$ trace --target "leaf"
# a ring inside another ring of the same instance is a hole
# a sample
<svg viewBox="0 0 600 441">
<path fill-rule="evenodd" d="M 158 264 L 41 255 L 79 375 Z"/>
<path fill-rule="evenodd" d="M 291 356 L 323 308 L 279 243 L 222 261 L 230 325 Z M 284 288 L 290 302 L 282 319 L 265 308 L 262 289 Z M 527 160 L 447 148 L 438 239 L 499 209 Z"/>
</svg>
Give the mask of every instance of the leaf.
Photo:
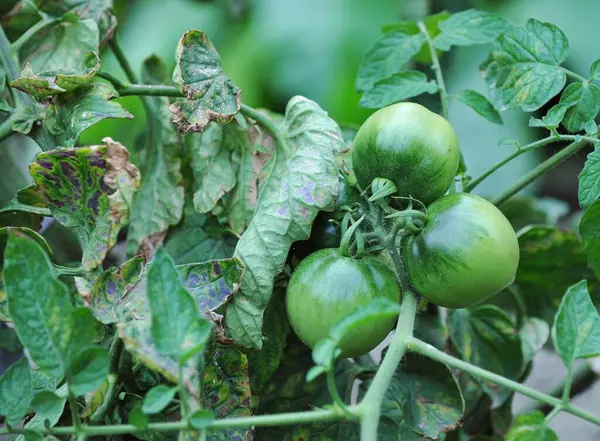
<svg viewBox="0 0 600 441">
<path fill-rule="evenodd" d="M 517 416 L 505 437 L 505 441 L 558 441 L 558 437 L 554 431 L 547 425 L 544 414 L 539 411 L 533 412 Z"/>
<path fill-rule="evenodd" d="M 594 147 L 594 151 L 589 154 L 586 162 L 578 178 L 579 183 L 578 194 L 579 203 L 582 209 L 591 205 L 596 200 L 600 198 L 600 144 L 596 144 Z"/>
<path fill-rule="evenodd" d="M 208 428 L 214 420 L 214 415 L 208 410 L 201 409 L 196 411 L 189 416 L 189 422 L 192 427 L 200 430 Z"/>
<path fill-rule="evenodd" d="M 14 426 L 19 425 L 29 409 L 33 393 L 32 388 L 29 364 L 25 356 L 18 361 L 11 365 L 0 377 L 0 414 L 6 417 L 5 423 Z"/>
<path fill-rule="evenodd" d="M 58 149 L 38 154 L 34 163 L 30 164 L 30 173 L 43 194 L 54 217 L 65 226 L 74 228 L 81 243 L 83 252 L 82 264 L 85 270 L 90 270 L 100 265 L 109 249 L 115 244 L 120 228 L 128 222 L 132 193 L 136 191 L 139 185 L 139 170 L 128 161 L 129 153 L 125 147 L 109 138 L 104 138 L 105 145 L 68 149 Z"/>
<path fill-rule="evenodd" d="M 263 346 L 260 351 L 255 350 L 248 354 L 250 382 L 253 394 L 260 394 L 264 390 L 279 367 L 283 357 L 288 335 L 290 331 L 290 326 L 287 317 L 287 313 L 285 305 L 285 290 L 276 288 L 272 298 L 267 307 L 265 314 L 263 333 L 264 335 Z"/>
<path fill-rule="evenodd" d="M 154 259 L 148 266 L 148 275 L 147 294 L 151 315 L 151 334 L 158 351 L 164 355 L 173 356 L 181 364 L 204 349 L 211 332 L 211 322 L 202 316 L 198 307 L 193 298 L 182 284 L 173 262 L 162 247 L 157 249 Z"/>
<path fill-rule="evenodd" d="M 14 118 L 12 127 L 13 131 L 17 132 L 28 135 L 32 130 L 33 126 L 40 118 L 40 116 L 43 111 L 43 107 L 36 103 L 35 104 L 25 105 L 16 110 L 13 116 Z"/>
<path fill-rule="evenodd" d="M 36 186 L 28 186 L 18 191 L 14 198 L 0 209 L 0 213 L 12 211 L 22 211 L 30 213 L 38 214 L 42 216 L 50 216 L 51 214 L 45 203 L 43 195 Z"/>
<path fill-rule="evenodd" d="M 529 123 L 529 127 L 539 127 L 546 128 L 550 130 L 555 130 L 560 124 L 563 120 L 571 104 L 563 104 L 559 103 L 551 108 L 547 113 L 541 120 L 534 117 L 530 117 Z"/>
<path fill-rule="evenodd" d="M 499 113 L 488 100 L 486 97 L 475 91 L 471 90 L 463 90 L 456 96 L 459 100 L 471 108 L 477 113 L 489 121 L 496 124 L 504 124 Z"/>
<path fill-rule="evenodd" d="M 569 204 L 561 200 L 548 197 L 544 198 L 536 198 L 516 195 L 500 205 L 498 207 L 510 222 L 516 232 L 527 226 L 534 224 L 543 225 L 541 224 L 556 225 L 561 218 L 570 213 L 570 209 Z"/>
<path fill-rule="evenodd" d="M 76 355 L 70 364 L 67 379 L 72 392 L 77 396 L 82 396 L 98 388 L 107 378 L 109 371 L 109 366 L 110 360 L 107 348 L 93 347 L 89 347 Z"/>
<path fill-rule="evenodd" d="M 579 233 L 582 239 L 583 245 L 583 251 L 587 256 L 589 265 L 594 271 L 597 277 L 600 277 L 600 201 L 597 201 L 586 209 L 579 223 Z"/>
<path fill-rule="evenodd" d="M 437 362 L 409 352 L 403 359 L 402 366 L 397 369 L 384 399 L 381 412 L 383 416 L 392 420 L 400 426 L 406 424 L 414 431 L 427 437 L 435 439 L 447 432 L 454 430 L 460 425 L 464 410 L 465 404 L 456 380 L 447 366 Z"/>
<path fill-rule="evenodd" d="M 439 23 L 440 33 L 433 39 L 433 43 L 436 48 L 445 51 L 449 51 L 452 45 L 463 46 L 490 43 L 494 41 L 498 36 L 513 26 L 501 16 L 497 14 L 471 9 L 457 13 L 453 14 L 447 19 Z"/>
<path fill-rule="evenodd" d="M 182 184 L 181 161 L 177 156 L 180 149 L 180 139 L 174 126 L 171 122 L 169 107 L 169 99 L 165 97 L 155 97 L 148 101 L 153 107 L 151 124 L 155 124 L 154 135 L 151 139 L 154 143 L 144 145 L 144 155 L 142 165 L 141 189 L 133 195 L 130 224 L 127 239 L 127 250 L 130 255 L 140 252 L 153 250 L 164 238 L 169 227 L 177 224 L 181 219 L 184 207 L 184 189 Z M 166 67 L 158 57 L 154 56 L 144 60 L 142 77 L 145 84 L 162 84 L 167 74 Z"/>
<path fill-rule="evenodd" d="M 68 13 L 59 19 L 49 20 L 46 25 L 38 29 L 21 47 L 19 53 L 20 60 L 24 67 L 19 78 L 11 83 L 11 86 L 37 97 L 49 96 L 73 90 L 79 87 L 90 83 L 100 67 L 100 60 L 97 54 L 99 50 L 99 33 L 97 24 L 91 19 L 80 20 L 76 14 Z"/>
<path fill-rule="evenodd" d="M 312 223 L 318 212 L 332 207 L 339 188 L 334 152 L 346 150 L 339 126 L 314 102 L 302 97 L 293 97 L 288 104 L 285 118 L 281 127 L 291 151 L 287 152 L 280 147 L 274 158 L 270 177 L 262 186 L 256 211 L 247 229 L 238 242 L 235 253 L 247 270 L 241 286 L 241 292 L 228 304 L 226 322 L 229 331 L 236 342 L 244 346 L 260 348 L 262 344 L 262 315 L 271 296 L 274 278 L 281 271 L 292 243 L 309 237 Z"/>
<path fill-rule="evenodd" d="M 518 380 L 523 370 L 524 360 L 521 343 L 517 330 L 511 318 L 499 308 L 489 305 L 484 305 L 470 309 L 452 310 L 449 315 L 448 322 L 450 336 L 453 344 L 462 359 L 470 363 L 513 380 Z M 502 405 L 512 392 L 493 383 L 473 378 L 491 399 L 495 408 Z"/>
<path fill-rule="evenodd" d="M 425 36 L 418 32 L 411 35 L 400 30 L 385 33 L 378 39 L 367 53 L 361 64 L 357 75 L 356 84 L 356 90 L 360 92 L 365 92 L 372 88 L 376 82 L 402 70 L 405 65 L 418 53 L 425 42 Z"/>
<path fill-rule="evenodd" d="M 520 108 L 525 111 L 530 112 L 538 109 L 551 99 L 565 86 L 566 76 L 559 65 L 567 59 L 569 45 L 566 36 L 559 28 L 554 25 L 531 19 L 527 23 L 526 28 L 514 27 L 499 36 L 493 46 L 488 59 L 480 68 L 484 73 L 488 89 L 490 100 L 499 111 Z"/>
<path fill-rule="evenodd" d="M 178 101 L 171 106 L 174 121 L 182 133 L 202 131 L 210 121 L 215 121 L 221 124 L 227 123 L 239 112 L 241 105 L 241 90 L 222 72 L 220 56 L 204 32 L 196 30 L 192 30 L 185 33 L 179 41 L 176 52 L 176 65 L 173 74 L 173 80 L 180 88 L 185 97 L 185 101 Z"/>
<path fill-rule="evenodd" d="M 518 286 L 526 306 L 528 315 L 541 318 L 549 323 L 553 322 L 554 315 L 564 293 L 569 286 L 591 275 L 587 267 L 586 258 L 581 249 L 581 244 L 574 234 L 549 226 L 531 226 L 520 231 L 518 235 L 520 251 L 520 260 L 515 282 Z M 568 260 L 563 258 L 569 256 Z"/>
<path fill-rule="evenodd" d="M 523 322 L 519 331 L 519 335 L 521 340 L 524 363 L 526 364 L 532 361 L 537 352 L 543 348 L 550 334 L 550 329 L 547 323 L 544 321 L 535 317 L 526 317 Z"/>
<path fill-rule="evenodd" d="M 566 129 L 570 132 L 577 132 L 583 130 L 587 122 L 595 119 L 600 109 L 600 88 L 593 84 L 587 83 L 575 82 L 566 87 L 561 96 L 560 103 L 570 104 L 570 106 L 566 111 L 564 118 L 562 122 Z"/>
<path fill-rule="evenodd" d="M 57 395 L 54 390 L 47 389 L 43 389 L 35 394 L 32 400 L 31 405 L 32 410 L 36 413 L 47 414 L 52 412 L 62 402 L 64 407 L 64 398 Z"/>
<path fill-rule="evenodd" d="M 10 232 L 6 248 L 3 274 L 8 304 L 8 309 L 20 340 L 27 349 L 29 355 L 38 367 L 57 377 L 63 376 L 66 370 L 69 345 L 73 332 L 72 307 L 66 286 L 55 279 L 50 262 L 45 252 L 37 242 L 22 233 Z"/>
<path fill-rule="evenodd" d="M 554 347 L 566 366 L 570 369 L 577 358 L 589 358 L 600 354 L 600 315 L 591 300 L 586 279 L 568 288 L 563 298 L 555 319 L 552 329 L 552 338 Z"/>
<path fill-rule="evenodd" d="M 389 77 L 375 82 L 372 88 L 365 92 L 360 101 L 360 106 L 368 108 L 379 108 L 425 93 L 434 94 L 440 89 L 434 80 L 429 81 L 424 73 L 417 71 L 404 71 L 392 75 Z"/>
<path fill-rule="evenodd" d="M 43 410 L 41 409 L 25 424 L 24 428 L 31 430 L 40 431 L 56 425 L 62 415 L 67 399 L 67 386 L 66 384 L 57 389 L 51 388 L 59 399 L 50 404 L 50 402 Z M 25 436 L 21 435 L 14 440 L 17 441 L 26 441 Z"/>
<path fill-rule="evenodd" d="M 178 388 L 164 385 L 158 385 L 149 390 L 144 398 L 141 409 L 143 413 L 149 415 L 159 413 L 165 409 L 173 399 L 177 391 Z"/>
<path fill-rule="evenodd" d="M 211 411 L 217 419 L 251 416 L 252 413 L 250 409 L 250 385 L 248 377 L 248 362 L 245 354 L 236 347 L 231 345 L 223 345 L 214 342 L 207 350 L 205 360 L 205 367 L 203 375 L 203 398 L 204 408 Z M 234 428 L 210 432 L 207 437 L 208 441 L 227 441 L 233 439 L 241 441 L 252 441 L 253 431 L 249 428 Z"/>
<path fill-rule="evenodd" d="M 91 85 L 79 88 L 75 91 L 58 96 L 55 100 L 54 105 L 50 106 L 45 123 L 54 138 L 57 145 L 68 147 L 74 146 L 82 132 L 88 128 L 106 118 L 127 118 L 132 120 L 133 116 L 119 103 L 110 99 L 120 97 L 112 85 L 105 83 L 92 83 Z"/>
<path fill-rule="evenodd" d="M 595 80 L 600 80 L 600 59 L 597 59 L 591 64 L 590 69 L 590 79 Z"/>
<path fill-rule="evenodd" d="M 140 407 L 136 407 L 129 413 L 129 423 L 138 428 L 145 429 L 147 428 L 149 423 L 149 419 Z"/>
</svg>

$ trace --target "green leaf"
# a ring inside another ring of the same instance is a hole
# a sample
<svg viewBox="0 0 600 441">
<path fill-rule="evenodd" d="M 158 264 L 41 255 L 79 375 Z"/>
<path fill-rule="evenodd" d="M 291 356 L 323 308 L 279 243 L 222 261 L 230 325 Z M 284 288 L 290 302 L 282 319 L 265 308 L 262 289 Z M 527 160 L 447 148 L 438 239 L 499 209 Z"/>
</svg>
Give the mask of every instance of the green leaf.
<svg viewBox="0 0 600 441">
<path fill-rule="evenodd" d="M 550 329 L 547 323 L 544 321 L 535 317 L 526 317 L 523 322 L 519 331 L 519 335 L 522 343 L 522 349 L 524 361 L 526 364 L 532 361 L 534 357 L 544 346 L 550 334 Z"/>
<path fill-rule="evenodd" d="M 145 429 L 147 428 L 149 423 L 149 419 L 140 407 L 136 407 L 129 413 L 129 423 L 138 428 Z"/>
<path fill-rule="evenodd" d="M 579 203 L 582 209 L 591 205 L 595 201 L 600 198 L 600 144 L 597 143 L 594 147 L 594 151 L 589 154 L 586 162 L 578 178 L 579 183 L 578 194 Z"/>
<path fill-rule="evenodd" d="M 488 100 L 486 97 L 475 91 L 471 90 L 463 90 L 456 96 L 459 100 L 471 108 L 477 113 L 489 121 L 496 124 L 504 124 L 499 113 Z"/>
<path fill-rule="evenodd" d="M 25 424 L 24 428 L 31 430 L 40 431 L 56 425 L 62 415 L 67 399 L 67 386 L 66 384 L 58 389 L 54 390 L 55 395 L 60 398 L 60 399 L 48 404 L 43 410 L 41 409 Z M 24 436 L 22 435 L 17 437 L 15 441 L 26 441 Z"/>
<path fill-rule="evenodd" d="M 57 377 L 63 376 L 66 370 L 69 346 L 73 333 L 73 324 L 72 309 L 67 287 L 55 279 L 50 261 L 41 246 L 35 241 L 22 233 L 11 232 L 6 248 L 3 273 L 9 312 L 20 340 L 27 349 L 30 357 L 38 367 Z"/>
<path fill-rule="evenodd" d="M 111 84 L 104 83 L 92 83 L 91 85 L 82 87 L 72 92 L 58 96 L 48 110 L 48 115 L 44 122 L 53 136 L 57 145 L 68 147 L 74 146 L 82 132 L 88 128 L 106 118 L 125 118 L 132 119 L 133 117 L 119 102 L 110 100 L 119 96 Z"/>
<path fill-rule="evenodd" d="M 209 338 L 212 327 L 211 322 L 201 315 L 200 311 L 192 296 L 183 286 L 172 260 L 161 246 L 156 252 L 154 259 L 148 266 L 147 285 L 147 294 L 151 315 L 151 334 L 157 349 L 161 353 L 168 356 L 174 356 L 182 365 L 187 360 L 203 350 Z"/>
<path fill-rule="evenodd" d="M 175 128 L 171 121 L 169 107 L 169 99 L 165 97 L 153 97 L 149 101 L 153 108 L 151 124 L 155 127 L 151 145 L 146 142 L 141 168 L 142 172 L 141 189 L 133 195 L 130 223 L 127 239 L 127 252 L 131 255 L 144 250 L 152 250 L 162 241 L 169 227 L 177 224 L 182 217 L 184 205 L 184 189 L 182 183 L 181 162 L 177 155 L 180 149 L 180 140 Z M 145 84 L 164 84 L 167 76 L 166 68 L 158 57 L 154 56 L 145 60 L 143 67 L 142 77 Z"/>
<path fill-rule="evenodd" d="M 149 415 L 159 413 L 165 409 L 173 399 L 177 391 L 177 387 L 172 387 L 164 385 L 158 385 L 149 390 L 144 398 L 141 409 L 143 413 Z"/>
<path fill-rule="evenodd" d="M 22 211 L 30 213 L 38 214 L 42 216 L 50 216 L 51 214 L 45 202 L 42 192 L 35 186 L 30 186 L 19 190 L 14 198 L 0 209 L 0 213 L 12 211 Z"/>
<path fill-rule="evenodd" d="M 588 262 L 590 266 L 594 271 L 597 277 L 600 277 L 600 201 L 597 201 L 586 209 L 579 223 L 578 229 L 583 243 L 583 251 L 587 256 Z"/>
<path fill-rule="evenodd" d="M 383 416 L 392 420 L 400 426 L 406 424 L 414 431 L 427 437 L 435 439 L 447 432 L 454 430 L 460 425 L 465 405 L 462 395 L 456 380 L 447 366 L 413 353 L 408 353 L 403 359 L 401 367 L 397 369 L 390 386 L 385 396 L 381 411 Z"/>
<path fill-rule="evenodd" d="M 573 284 L 591 275 L 587 265 L 587 260 L 581 249 L 581 244 L 573 233 L 564 231 L 552 226 L 531 226 L 520 231 L 518 235 L 520 250 L 520 260 L 515 282 L 518 286 L 526 306 L 528 315 L 541 318 L 549 323 L 553 321 L 555 313 L 567 288 Z M 568 260 L 563 258 L 569 256 Z"/>
<path fill-rule="evenodd" d="M 505 441 L 558 441 L 558 437 L 554 431 L 547 425 L 544 414 L 539 411 L 533 412 L 517 416 L 505 437 Z"/>
<path fill-rule="evenodd" d="M 314 102 L 302 97 L 293 97 L 288 104 L 285 118 L 281 127 L 291 151 L 280 150 L 274 157 L 270 177 L 262 185 L 257 208 L 251 222 L 237 244 L 235 255 L 240 258 L 247 271 L 241 285 L 241 291 L 227 307 L 226 323 L 231 335 L 237 343 L 244 346 L 260 348 L 262 344 L 262 317 L 272 292 L 274 278 L 281 272 L 292 242 L 309 238 L 312 222 L 320 210 L 331 209 L 337 196 L 339 185 L 334 153 L 346 149 L 341 132 L 337 124 Z"/>
<path fill-rule="evenodd" d="M 202 396 L 203 408 L 209 410 L 220 419 L 224 418 L 247 417 L 252 415 L 250 408 L 250 400 L 251 394 L 248 373 L 248 361 L 246 355 L 238 348 L 232 345 L 225 345 L 214 343 L 207 350 L 205 360 L 205 367 L 203 375 L 203 387 Z M 211 431 L 208 436 L 208 441 L 228 441 L 233 439 L 243 441 L 252 441 L 254 432 L 248 427 L 246 428 L 232 428 L 219 431 Z"/>
<path fill-rule="evenodd" d="M 61 397 L 56 394 L 55 391 L 48 389 L 43 389 L 35 394 L 32 400 L 31 405 L 32 411 L 33 409 L 35 413 L 46 414 L 52 413 L 57 407 L 64 406 L 64 397 Z"/>
<path fill-rule="evenodd" d="M 570 369 L 575 359 L 588 358 L 600 355 L 600 315 L 591 300 L 586 279 L 568 288 L 557 312 L 552 331 L 552 338 L 554 347 L 566 366 Z"/>
<path fill-rule="evenodd" d="M 360 101 L 360 106 L 368 108 L 379 108 L 425 93 L 434 94 L 440 89 L 434 80 L 429 81 L 424 73 L 417 71 L 404 71 L 391 75 L 391 76 L 375 82 L 372 88 L 365 92 Z"/>
<path fill-rule="evenodd" d="M 253 394 L 260 394 L 269 383 L 279 367 L 283 356 L 287 341 L 287 337 L 290 331 L 290 326 L 287 317 L 287 313 L 285 305 L 285 290 L 276 288 L 265 312 L 265 316 L 263 332 L 264 336 L 263 346 L 260 351 L 253 351 L 248 354 L 250 382 Z"/>
<path fill-rule="evenodd" d="M 498 110 L 502 111 L 519 108 L 528 112 L 537 110 L 552 98 L 564 87 L 566 80 L 566 74 L 560 69 L 560 64 L 566 60 L 568 53 L 568 40 L 562 31 L 554 25 L 530 19 L 527 24 L 526 28 L 514 27 L 499 36 L 493 46 L 487 61 L 481 67 L 488 86 L 490 100 Z"/>
<path fill-rule="evenodd" d="M 29 105 L 25 105 L 19 108 L 15 113 L 12 128 L 15 132 L 18 132 L 26 135 L 30 133 L 32 129 L 34 124 L 39 120 L 43 111 L 43 107 L 36 103 Z"/>
<path fill-rule="evenodd" d="M 418 53 L 425 42 L 425 36 L 417 32 L 411 35 L 400 30 L 384 33 L 375 43 L 367 53 L 359 68 L 356 81 L 356 90 L 360 92 L 366 91 L 372 88 L 375 83 L 402 70 L 405 65 Z"/>
<path fill-rule="evenodd" d="M 76 14 L 68 13 L 59 19 L 49 20 L 46 25 L 38 29 L 21 47 L 19 53 L 20 60 L 24 65 L 20 78 L 12 82 L 11 86 L 37 97 L 43 97 L 62 93 L 90 83 L 100 67 L 100 60 L 97 54 L 99 47 L 99 33 L 97 24 L 91 19 L 80 20 Z"/>
<path fill-rule="evenodd" d="M 452 45 L 463 46 L 490 43 L 494 41 L 498 36 L 513 26 L 501 16 L 497 14 L 477 10 L 473 9 L 469 9 L 452 15 L 447 19 L 439 23 L 441 33 L 433 39 L 433 43 L 436 48 L 441 50 L 448 51 Z"/>
<path fill-rule="evenodd" d="M 81 396 L 98 388 L 106 379 L 108 375 L 110 362 L 108 350 L 106 348 L 94 347 L 90 347 L 78 353 L 70 363 L 67 379 L 72 392 L 77 396 Z"/>
<path fill-rule="evenodd" d="M 591 120 L 584 124 L 584 129 L 587 135 L 594 135 L 598 133 L 598 127 L 595 121 Z"/>
<path fill-rule="evenodd" d="M 583 130 L 587 122 L 595 119 L 600 109 L 600 88 L 593 84 L 587 83 L 575 82 L 566 87 L 561 96 L 560 103 L 570 104 L 570 106 L 566 111 L 563 121 L 565 128 L 570 132 L 577 132 Z"/>
<path fill-rule="evenodd" d="M 546 128 L 550 130 L 553 130 L 557 128 L 563 120 L 571 104 L 563 104 L 559 103 L 551 108 L 547 113 L 541 120 L 534 117 L 530 117 L 529 122 L 529 127 L 539 127 Z"/>
<path fill-rule="evenodd" d="M 215 419 L 213 413 L 207 410 L 201 409 L 196 411 L 189 416 L 189 422 L 192 427 L 200 430 L 208 428 Z"/>
<path fill-rule="evenodd" d="M 523 370 L 524 360 L 521 343 L 518 332 L 512 319 L 503 311 L 495 306 L 484 305 L 470 309 L 452 310 L 449 315 L 448 324 L 452 343 L 463 360 L 513 380 L 518 380 Z M 512 392 L 493 383 L 474 378 L 474 379 L 492 400 L 494 407 L 498 407 L 506 401 Z"/>
<path fill-rule="evenodd" d="M 172 104 L 173 119 L 182 133 L 202 131 L 212 120 L 222 124 L 230 121 L 239 112 L 241 105 L 241 90 L 222 72 L 220 56 L 204 32 L 196 30 L 192 30 L 185 33 L 179 41 L 176 51 L 176 65 L 173 75 L 173 80 L 180 88 L 186 99 Z"/>
<path fill-rule="evenodd" d="M 129 153 L 125 147 L 109 138 L 104 138 L 105 145 L 87 147 L 72 149 L 58 149 L 38 154 L 34 163 L 30 164 L 30 172 L 41 191 L 54 217 L 65 226 L 75 229 L 83 250 L 82 266 L 88 271 L 100 265 L 109 250 L 116 242 L 120 228 L 128 222 L 132 195 L 139 187 L 139 171 L 128 161 Z"/>
<path fill-rule="evenodd" d="M 590 79 L 595 80 L 600 80 L 600 59 L 597 59 L 591 64 L 590 69 Z"/>
<path fill-rule="evenodd" d="M 36 241 L 43 249 L 48 255 L 52 255 L 52 250 L 50 246 L 42 236 L 34 230 L 26 227 L 16 227 L 8 226 L 6 227 L 0 227 L 0 263 L 2 263 L 4 254 L 4 249 L 8 238 L 11 232 L 16 233 L 20 233 L 25 235 Z"/>
<path fill-rule="evenodd" d="M 29 409 L 33 393 L 32 388 L 30 370 L 29 364 L 25 356 L 7 369 L 0 377 L 0 415 L 6 416 L 6 424 L 13 426 L 19 425 Z"/>
</svg>

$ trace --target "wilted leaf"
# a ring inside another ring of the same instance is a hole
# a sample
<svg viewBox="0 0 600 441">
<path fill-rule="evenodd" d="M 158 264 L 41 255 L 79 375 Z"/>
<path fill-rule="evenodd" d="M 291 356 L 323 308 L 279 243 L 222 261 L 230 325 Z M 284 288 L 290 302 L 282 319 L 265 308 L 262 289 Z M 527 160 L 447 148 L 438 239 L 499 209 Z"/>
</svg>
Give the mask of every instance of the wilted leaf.
<svg viewBox="0 0 600 441">
<path fill-rule="evenodd" d="M 542 348 L 550 336 L 550 329 L 547 323 L 544 321 L 535 317 L 526 317 L 519 331 L 519 335 L 521 339 L 524 362 L 528 363 L 532 361 L 534 357 Z"/>
</svg>

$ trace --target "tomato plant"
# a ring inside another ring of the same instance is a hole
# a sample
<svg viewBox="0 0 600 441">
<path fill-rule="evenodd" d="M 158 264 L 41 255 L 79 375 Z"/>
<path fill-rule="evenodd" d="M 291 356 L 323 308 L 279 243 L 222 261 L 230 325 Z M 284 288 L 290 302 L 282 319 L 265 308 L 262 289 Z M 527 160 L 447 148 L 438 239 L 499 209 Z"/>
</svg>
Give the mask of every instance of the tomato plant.
<svg viewBox="0 0 600 441">
<path fill-rule="evenodd" d="M 595 120 L 600 110 L 600 59 L 579 74 L 565 67 L 570 41 L 559 27 L 532 18 L 522 27 L 497 14 L 471 9 L 451 14 L 446 11 L 386 26 L 363 60 L 355 78 L 361 107 L 376 110 L 359 128 L 337 122 L 314 100 L 293 95 L 283 111 L 250 107 L 237 83 L 230 77 L 207 33 L 195 29 L 184 32 L 176 46 L 174 68 L 155 55 L 132 67 L 135 57 L 122 49 L 118 37 L 122 30 L 109 1 L 7 1 L 0 5 L 0 135 L 2 159 L 25 154 L 31 183 L 6 197 L 2 186 L 0 217 L 0 350 L 17 354 L 0 376 L 0 434 L 27 440 L 98 439 L 283 441 L 304 440 L 557 440 L 551 421 L 563 412 L 600 426 L 600 415 L 574 404 L 573 395 L 590 386 L 591 369 L 586 360 L 600 355 L 599 279 L 600 273 L 600 143 Z M 527 144 L 500 140 L 515 150 L 476 176 L 460 146 L 465 136 L 450 125 L 450 100 L 463 103 L 483 118 L 471 122 L 502 124 L 503 111 L 535 112 L 528 124 L 546 136 Z M 562 203 L 517 194 L 565 160 L 584 150 L 589 154 L 578 178 L 578 213 Z M 480 60 L 488 94 L 469 89 L 448 92 L 441 57 L 455 46 L 487 45 L 487 57 Z M 474 194 L 489 177 L 521 156 L 550 145 L 553 153 L 487 199 Z M 542 347 L 552 348 L 567 370 L 561 384 L 546 393 L 525 385 L 534 359 Z M 132 146 L 106 135 L 98 145 L 85 145 L 83 134 L 91 127 L 104 133 L 108 118 L 127 125 L 133 117 L 146 119 Z M 511 405 L 515 393 L 534 399 L 531 410 L 514 416 Z M 0 165 L 11 183 L 25 181 L 20 168 Z M 289 252 L 309 239 L 312 255 Z M 128 111 L 126 96 L 140 101 L 139 109 Z M 105 53 L 113 55 L 120 71 L 111 71 Z"/>
</svg>

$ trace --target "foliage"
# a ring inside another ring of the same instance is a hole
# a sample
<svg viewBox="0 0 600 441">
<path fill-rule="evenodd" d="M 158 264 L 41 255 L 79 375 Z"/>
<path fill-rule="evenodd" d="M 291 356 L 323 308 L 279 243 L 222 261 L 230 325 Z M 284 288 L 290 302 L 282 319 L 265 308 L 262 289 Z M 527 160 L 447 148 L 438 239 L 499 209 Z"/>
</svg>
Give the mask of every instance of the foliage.
<svg viewBox="0 0 600 441">
<path fill-rule="evenodd" d="M 338 204 L 340 178 L 347 186 L 357 187 L 348 158 L 355 130 L 343 129 L 316 102 L 301 96 L 291 97 L 283 115 L 244 105 L 241 89 L 224 70 L 221 58 L 205 31 L 187 31 L 174 49 L 176 65 L 172 74 L 156 55 L 144 60 L 140 83 L 114 36 L 117 25 L 111 1 L 10 1 L 0 7 L 0 141 L 20 132 L 34 140 L 42 151 L 30 160 L 31 185 L 16 192 L 0 210 L 0 322 L 0 349 L 26 353 L 0 376 L 0 435 L 15 434 L 19 441 L 60 437 L 123 439 L 129 435 L 149 441 L 195 438 L 213 440 L 483 440 L 557 440 L 548 423 L 562 411 L 600 425 L 600 417 L 577 407 L 569 401 L 575 360 L 600 356 L 599 282 L 600 268 L 600 144 L 595 120 L 600 109 L 600 59 L 583 76 L 564 68 L 570 41 L 557 26 L 534 19 L 519 27 L 496 14 L 471 9 L 453 14 L 443 11 L 417 21 L 390 23 L 365 56 L 355 79 L 361 107 L 377 109 L 424 94 L 439 95 L 442 116 L 448 119 L 448 101 L 455 98 L 492 123 L 503 124 L 502 112 L 516 108 L 529 113 L 549 106 L 544 115 L 531 116 L 530 126 L 548 131 L 548 136 L 525 146 L 513 140 L 500 140 L 517 150 L 473 180 L 463 157 L 452 191 L 470 192 L 488 176 L 522 154 L 549 144 L 570 142 L 493 199 L 518 232 L 520 261 L 514 282 L 486 303 L 448 311 L 417 297 L 401 264 L 407 237 L 418 234 L 428 220 L 426 207 L 385 178 L 359 191 L 362 200 Z M 342 318 L 311 351 L 294 334 L 285 311 L 285 288 L 300 259 L 293 244 L 309 238 L 315 218 L 335 209 L 332 221 L 340 226 L 344 256 L 368 254 L 395 271 L 403 296 L 401 304 L 379 299 Z M 590 150 L 579 178 L 579 203 L 583 212 L 575 231 L 556 224 L 569 211 L 561 202 L 512 196 L 558 163 L 589 145 Z M 455 46 L 489 45 L 488 55 L 480 67 L 488 89 L 487 96 L 469 89 L 448 95 L 439 58 Z M 81 133 L 106 118 L 133 119 L 118 98 L 141 95 L 148 125 L 133 145 L 125 146 L 107 136 L 101 145 L 79 146 Z M 366 324 L 398 317 L 397 329 L 379 364 L 368 355 L 341 359 L 340 341 Z M 523 386 L 535 355 L 549 340 L 567 369 L 560 398 Z M 548 416 L 537 410 L 514 417 L 509 410 L 514 393 L 522 393 L 552 408 Z M 64 244 L 50 241 L 44 224 L 59 226 L 79 244 L 75 253 L 61 253 Z M 121 81 L 103 70 L 100 53 L 111 50 L 128 78 Z"/>
</svg>

